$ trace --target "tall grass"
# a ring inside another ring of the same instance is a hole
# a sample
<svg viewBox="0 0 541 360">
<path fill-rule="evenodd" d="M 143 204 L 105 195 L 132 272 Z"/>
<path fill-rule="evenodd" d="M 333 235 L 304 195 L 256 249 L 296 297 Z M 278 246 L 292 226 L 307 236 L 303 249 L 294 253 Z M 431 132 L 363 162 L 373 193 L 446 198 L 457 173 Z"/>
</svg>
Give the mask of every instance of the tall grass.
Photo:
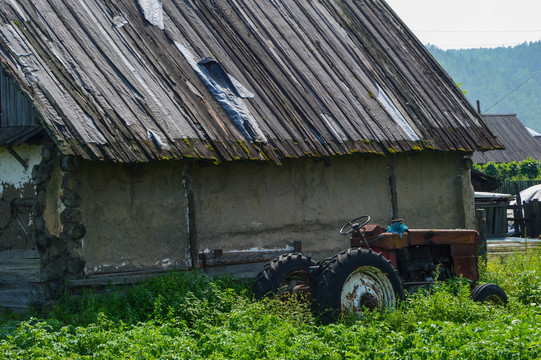
<svg viewBox="0 0 541 360">
<path fill-rule="evenodd" d="M 249 284 L 229 279 L 212 279 L 199 272 L 178 273 L 156 278 L 141 285 L 120 289 L 112 288 L 104 294 L 87 293 L 75 298 L 62 298 L 45 314 L 14 315 L 4 311 L 0 316 L 0 358 L 11 359 L 228 359 L 447 359 L 533 359 L 541 358 L 541 312 L 539 292 L 541 288 L 541 255 L 538 250 L 526 253 L 491 259 L 482 274 L 482 281 L 498 282 L 507 292 L 511 301 L 508 307 L 489 307 L 472 302 L 469 298 L 469 285 L 464 281 L 441 283 L 407 297 L 396 310 L 384 313 L 368 312 L 357 318 L 347 318 L 330 325 L 322 325 L 311 311 L 309 304 L 294 299 L 253 301 Z"/>
</svg>

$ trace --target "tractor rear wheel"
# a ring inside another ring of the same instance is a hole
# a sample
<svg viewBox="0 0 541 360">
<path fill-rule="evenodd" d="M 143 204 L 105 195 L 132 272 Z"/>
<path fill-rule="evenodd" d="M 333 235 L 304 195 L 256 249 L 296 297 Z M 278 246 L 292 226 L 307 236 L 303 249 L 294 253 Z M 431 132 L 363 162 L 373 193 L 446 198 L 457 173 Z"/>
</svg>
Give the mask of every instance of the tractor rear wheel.
<svg viewBox="0 0 541 360">
<path fill-rule="evenodd" d="M 508 299 L 506 294 L 504 290 L 497 285 L 488 283 L 486 284 L 482 284 L 475 287 L 471 294 L 471 297 L 473 301 L 484 303 L 500 305 L 504 305 L 508 303 Z"/>
<path fill-rule="evenodd" d="M 366 249 L 354 248 L 343 251 L 333 257 L 317 278 L 315 292 L 316 305 L 321 314 L 321 319 L 325 322 L 329 322 L 343 314 L 357 314 L 366 309 L 383 309 L 395 306 L 397 300 L 402 294 L 402 286 L 398 273 L 389 261 L 381 254 Z"/>
<path fill-rule="evenodd" d="M 263 270 L 258 274 L 253 286 L 254 298 L 260 299 L 266 296 L 281 296 L 289 294 L 298 294 L 305 297 L 310 298 L 312 293 L 312 288 L 311 281 L 308 274 L 309 267 L 318 265 L 310 257 L 299 254 L 289 254 L 285 255 L 281 255 L 266 264 Z"/>
</svg>

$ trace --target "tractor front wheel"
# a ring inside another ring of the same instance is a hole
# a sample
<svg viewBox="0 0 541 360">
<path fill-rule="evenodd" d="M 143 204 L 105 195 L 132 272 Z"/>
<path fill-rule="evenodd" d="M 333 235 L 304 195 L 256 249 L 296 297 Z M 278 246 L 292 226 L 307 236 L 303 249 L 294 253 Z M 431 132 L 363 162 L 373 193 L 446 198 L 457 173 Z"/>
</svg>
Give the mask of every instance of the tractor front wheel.
<svg viewBox="0 0 541 360">
<path fill-rule="evenodd" d="M 315 293 L 316 305 L 321 314 L 321 319 L 325 322 L 335 319 L 341 314 L 357 314 L 366 309 L 383 309 L 395 306 L 397 299 L 402 293 L 402 286 L 398 273 L 389 261 L 381 254 L 366 249 L 354 248 L 342 252 L 333 257 L 319 275 L 317 279 Z"/>
<path fill-rule="evenodd" d="M 508 299 L 506 294 L 504 290 L 497 285 L 488 283 L 486 284 L 482 284 L 475 287 L 471 294 L 471 297 L 473 301 L 484 303 L 500 305 L 504 305 L 508 303 Z"/>
</svg>

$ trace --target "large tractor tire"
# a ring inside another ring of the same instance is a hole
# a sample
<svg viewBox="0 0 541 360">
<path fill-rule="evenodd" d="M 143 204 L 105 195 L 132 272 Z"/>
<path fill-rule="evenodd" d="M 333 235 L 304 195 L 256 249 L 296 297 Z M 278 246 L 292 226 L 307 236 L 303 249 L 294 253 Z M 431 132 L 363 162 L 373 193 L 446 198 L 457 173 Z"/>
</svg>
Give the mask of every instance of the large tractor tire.
<svg viewBox="0 0 541 360">
<path fill-rule="evenodd" d="M 309 267 L 318 265 L 310 257 L 299 254 L 288 254 L 279 256 L 266 264 L 263 270 L 258 274 L 253 286 L 254 298 L 260 299 L 266 296 L 281 296 L 289 294 L 298 294 L 310 298 L 312 293 L 312 285 L 308 273 Z"/>
<path fill-rule="evenodd" d="M 488 283 L 486 284 L 482 284 L 475 287 L 471 294 L 471 297 L 473 301 L 490 304 L 501 305 L 505 305 L 509 302 L 506 294 L 504 290 L 497 285 Z"/>
<path fill-rule="evenodd" d="M 321 315 L 321 320 L 328 323 L 342 315 L 357 314 L 366 309 L 382 309 L 394 307 L 398 298 L 402 296 L 402 285 L 398 273 L 389 261 L 381 254 L 366 249 L 355 248 L 344 251 L 336 255 L 321 271 L 316 281 L 314 296 L 316 300 L 316 306 Z"/>
</svg>

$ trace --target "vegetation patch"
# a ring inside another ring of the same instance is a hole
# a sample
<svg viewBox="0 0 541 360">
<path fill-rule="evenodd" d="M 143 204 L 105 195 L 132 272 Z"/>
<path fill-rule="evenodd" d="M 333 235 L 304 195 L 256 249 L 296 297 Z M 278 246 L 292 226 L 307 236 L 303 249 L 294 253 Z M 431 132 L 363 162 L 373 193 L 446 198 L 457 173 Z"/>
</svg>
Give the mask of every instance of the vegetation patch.
<svg viewBox="0 0 541 360">
<path fill-rule="evenodd" d="M 470 300 L 470 285 L 465 279 L 456 279 L 421 290 L 407 297 L 396 310 L 384 312 L 366 312 L 359 318 L 346 318 L 329 325 L 322 325 L 308 303 L 291 299 L 253 301 L 250 283 L 228 278 L 213 279 L 197 271 L 171 274 L 159 277 L 138 286 L 113 288 L 104 294 L 86 293 L 79 297 L 61 298 L 46 311 L 30 311 L 26 314 L 0 313 L 0 358 L 13 359 L 263 359 L 481 359 L 535 359 L 541 357 L 541 252 L 536 249 L 508 256 L 490 258 L 487 266 L 482 265 L 482 281 L 497 283 L 505 289 L 509 297 L 509 305 L 505 307 L 481 305 Z"/>
<path fill-rule="evenodd" d="M 500 178 L 504 180 L 532 180 L 541 179 L 541 162 L 528 157 L 528 158 L 519 162 L 500 163 L 488 162 L 484 164 L 473 164 L 474 168 L 491 176 Z"/>
</svg>

